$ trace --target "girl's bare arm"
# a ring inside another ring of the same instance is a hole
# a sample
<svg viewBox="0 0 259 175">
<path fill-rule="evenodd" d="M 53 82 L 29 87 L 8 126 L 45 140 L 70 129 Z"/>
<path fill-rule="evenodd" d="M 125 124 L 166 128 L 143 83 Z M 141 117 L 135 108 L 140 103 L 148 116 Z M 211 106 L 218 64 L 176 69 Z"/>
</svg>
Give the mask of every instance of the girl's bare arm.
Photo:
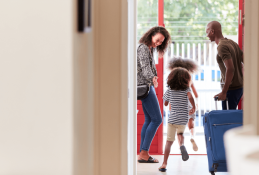
<svg viewBox="0 0 259 175">
<path fill-rule="evenodd" d="M 190 91 L 189 93 L 188 91 L 187 95 L 191 104 L 193 108 L 190 110 L 189 115 L 193 114 L 196 110 L 196 108 L 194 100 Z"/>
<path fill-rule="evenodd" d="M 191 88 L 195 96 L 195 98 L 198 98 L 198 94 L 196 89 L 193 83 L 191 84 Z"/>
</svg>

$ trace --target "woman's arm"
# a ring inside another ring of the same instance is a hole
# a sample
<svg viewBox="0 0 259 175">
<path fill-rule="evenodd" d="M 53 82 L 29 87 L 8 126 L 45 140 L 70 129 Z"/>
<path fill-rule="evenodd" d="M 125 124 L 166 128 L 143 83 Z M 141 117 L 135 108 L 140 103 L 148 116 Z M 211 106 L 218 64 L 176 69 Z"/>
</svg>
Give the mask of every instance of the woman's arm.
<svg viewBox="0 0 259 175">
<path fill-rule="evenodd" d="M 164 105 L 167 106 L 169 102 L 167 101 L 165 101 Z"/>
<path fill-rule="evenodd" d="M 150 52 L 148 47 L 146 45 L 142 44 L 141 47 L 140 45 L 137 51 L 137 56 L 139 60 L 142 71 L 143 76 L 148 80 L 153 80 L 153 79 L 155 76 L 152 71 L 150 64 L 149 56 L 149 52 Z"/>
</svg>

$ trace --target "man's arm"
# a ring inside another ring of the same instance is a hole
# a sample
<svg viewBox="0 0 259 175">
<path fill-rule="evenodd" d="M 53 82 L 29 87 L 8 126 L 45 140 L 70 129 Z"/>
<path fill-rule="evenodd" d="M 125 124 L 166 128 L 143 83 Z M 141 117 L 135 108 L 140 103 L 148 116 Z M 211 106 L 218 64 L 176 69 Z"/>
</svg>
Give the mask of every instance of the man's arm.
<svg viewBox="0 0 259 175">
<path fill-rule="evenodd" d="M 234 75 L 234 70 L 235 70 L 232 59 L 226 59 L 224 62 L 226 69 L 225 82 L 224 86 L 222 90 L 222 92 L 226 94 L 228 90 Z"/>
<path fill-rule="evenodd" d="M 214 97 L 218 96 L 218 100 L 224 100 L 226 99 L 226 95 L 232 80 L 234 75 L 234 70 L 235 70 L 232 59 L 225 59 L 224 62 L 226 68 L 225 83 L 221 93 L 218 94 L 214 96 Z"/>
</svg>

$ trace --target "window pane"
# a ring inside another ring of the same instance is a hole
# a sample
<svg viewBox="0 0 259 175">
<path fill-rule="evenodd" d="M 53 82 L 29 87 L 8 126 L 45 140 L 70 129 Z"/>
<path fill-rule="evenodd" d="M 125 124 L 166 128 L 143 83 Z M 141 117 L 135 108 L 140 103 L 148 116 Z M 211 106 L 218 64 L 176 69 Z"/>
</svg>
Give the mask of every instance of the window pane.
<svg viewBox="0 0 259 175">
<path fill-rule="evenodd" d="M 212 81 L 215 81 L 215 70 L 212 70 Z"/>
<path fill-rule="evenodd" d="M 220 73 L 221 74 L 219 70 L 217 72 L 217 81 L 220 82 L 221 77 Z"/>
</svg>

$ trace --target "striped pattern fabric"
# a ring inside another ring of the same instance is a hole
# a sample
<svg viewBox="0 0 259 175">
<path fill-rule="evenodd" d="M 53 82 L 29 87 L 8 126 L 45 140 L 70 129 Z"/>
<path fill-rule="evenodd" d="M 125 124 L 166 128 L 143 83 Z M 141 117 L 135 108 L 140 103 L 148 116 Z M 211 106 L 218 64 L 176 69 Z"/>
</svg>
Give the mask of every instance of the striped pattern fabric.
<svg viewBox="0 0 259 175">
<path fill-rule="evenodd" d="M 191 91 L 190 88 L 189 88 L 185 90 L 172 90 L 169 88 L 168 88 L 163 97 L 164 101 L 168 101 L 170 103 L 171 107 L 170 115 L 168 119 L 168 123 L 179 125 L 186 125 L 188 121 L 188 98 L 187 93 Z"/>
</svg>

